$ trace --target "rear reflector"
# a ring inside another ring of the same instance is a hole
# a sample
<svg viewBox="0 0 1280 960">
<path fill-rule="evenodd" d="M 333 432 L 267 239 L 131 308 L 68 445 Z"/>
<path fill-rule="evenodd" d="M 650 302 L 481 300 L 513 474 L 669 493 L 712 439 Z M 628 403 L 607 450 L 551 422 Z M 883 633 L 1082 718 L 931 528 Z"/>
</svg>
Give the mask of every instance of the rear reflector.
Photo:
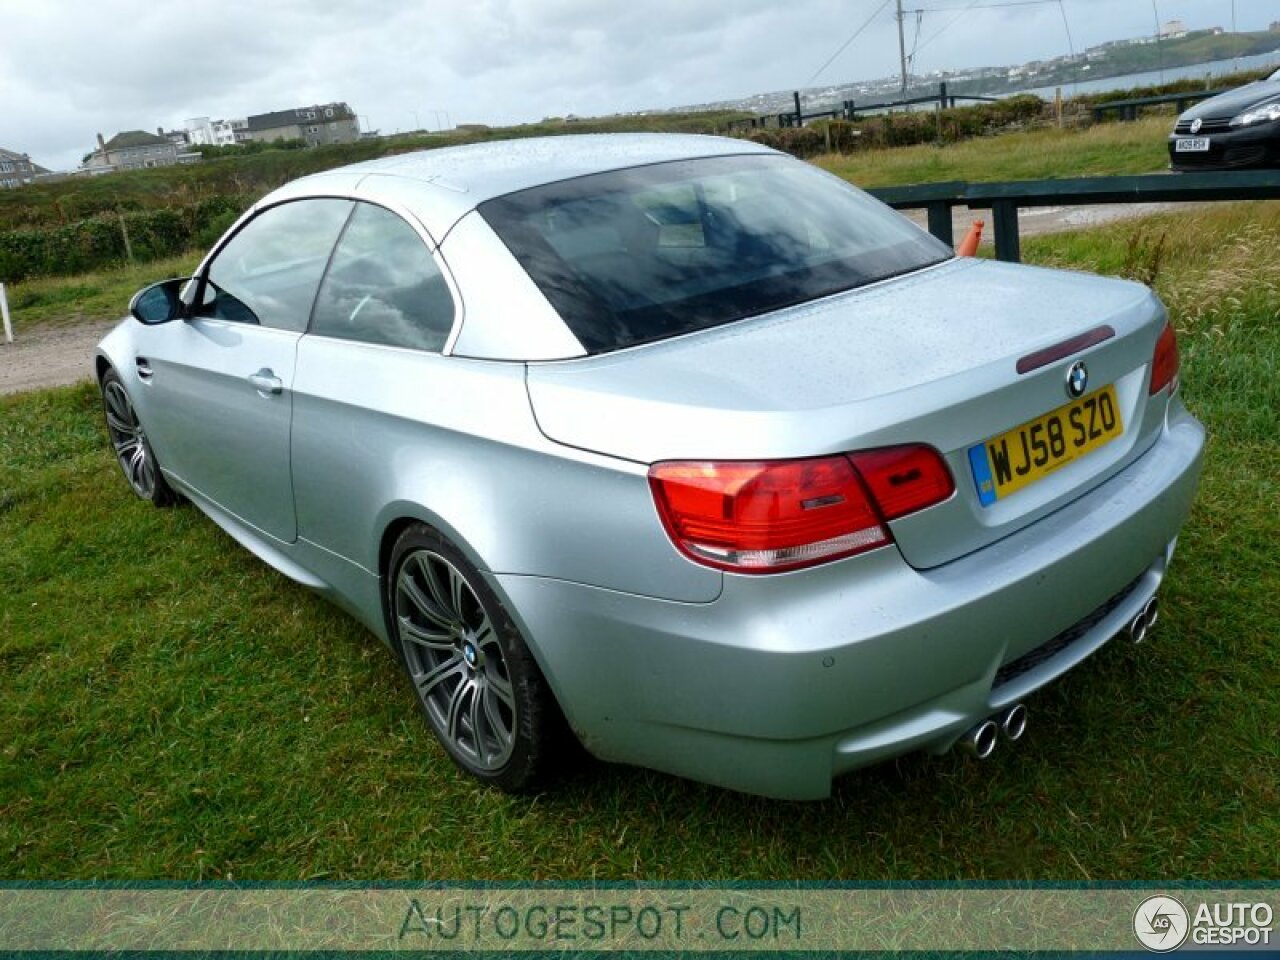
<svg viewBox="0 0 1280 960">
<path fill-rule="evenodd" d="M 1149 393 L 1153 395 L 1169 385 L 1171 392 L 1176 388 L 1179 369 L 1179 356 L 1175 332 L 1171 323 L 1165 326 L 1157 342 L 1154 352 L 1152 364 L 1152 372 Z"/>
<path fill-rule="evenodd" d="M 676 546 L 690 558 L 707 566 L 744 573 L 771 573 L 797 569 L 864 552 L 892 542 L 884 522 L 947 499 L 955 487 L 940 455 L 929 447 L 911 446 L 805 460 L 737 462 L 674 461 L 654 464 L 648 476 L 661 519 Z"/>
</svg>

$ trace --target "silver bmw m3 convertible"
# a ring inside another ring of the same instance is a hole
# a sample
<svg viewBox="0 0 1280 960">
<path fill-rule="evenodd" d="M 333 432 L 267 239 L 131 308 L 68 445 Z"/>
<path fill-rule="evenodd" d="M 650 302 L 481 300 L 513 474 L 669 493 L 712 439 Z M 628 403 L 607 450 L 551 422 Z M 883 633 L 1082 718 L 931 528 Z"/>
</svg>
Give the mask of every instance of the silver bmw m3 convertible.
<svg viewBox="0 0 1280 960">
<path fill-rule="evenodd" d="M 403 664 L 427 721 L 454 762 L 480 779 L 514 791 L 538 783 L 573 735 L 594 755 L 774 797 L 822 798 L 837 774 L 912 750 L 964 748 L 981 757 L 1024 730 L 1026 698 L 1120 633 L 1140 639 L 1156 617 L 1156 595 L 1196 489 L 1204 433 L 1178 397 L 1178 347 L 1159 300 L 1138 283 L 964 258 L 855 188 L 802 162 L 747 142 L 704 137 L 620 135 L 490 143 L 397 156 L 304 178 L 261 199 L 215 246 L 193 277 L 144 289 L 95 357 L 110 437 L 133 492 L 162 506 L 186 497 L 267 564 L 333 599 L 385 641 Z"/>
</svg>

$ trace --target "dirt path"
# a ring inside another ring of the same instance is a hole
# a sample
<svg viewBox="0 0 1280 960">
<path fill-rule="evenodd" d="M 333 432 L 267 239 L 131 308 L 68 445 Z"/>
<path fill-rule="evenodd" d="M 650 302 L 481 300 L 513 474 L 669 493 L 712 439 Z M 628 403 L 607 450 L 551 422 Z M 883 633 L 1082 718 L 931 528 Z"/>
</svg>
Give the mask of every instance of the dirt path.
<svg viewBox="0 0 1280 960">
<path fill-rule="evenodd" d="M 106 320 L 67 326 L 42 326 L 30 331 L 17 330 L 15 343 L 5 343 L 0 335 L 0 395 L 67 384 L 92 378 L 94 350 L 98 342 L 118 320 Z"/>
<path fill-rule="evenodd" d="M 19 331 L 15 344 L 0 343 L 0 395 L 67 384 L 91 378 L 94 346 L 117 321 L 107 320 L 64 326 L 38 327 L 28 332 Z M 1166 203 L 1032 208 L 1021 211 L 1019 217 L 1021 235 L 1025 237 L 1059 232 L 1118 221 L 1172 209 L 1177 205 Z M 991 211 L 972 211 L 962 207 L 954 210 L 953 229 L 957 243 L 965 235 L 974 219 L 985 220 L 984 245 L 992 243 Z M 925 211 L 909 211 L 910 218 L 924 226 Z"/>
<path fill-rule="evenodd" d="M 1101 225 L 1181 208 L 1185 209 L 1195 204 L 1153 203 L 1126 203 L 1117 204 L 1062 206 L 1027 208 L 1019 211 L 1019 233 L 1024 238 Z M 964 237 L 975 219 L 984 220 L 983 242 L 984 246 L 994 242 L 991 210 L 973 210 L 957 206 L 953 211 L 953 234 L 957 244 Z M 926 226 L 926 214 L 924 210 L 904 211 L 910 219 L 922 226 Z"/>
</svg>

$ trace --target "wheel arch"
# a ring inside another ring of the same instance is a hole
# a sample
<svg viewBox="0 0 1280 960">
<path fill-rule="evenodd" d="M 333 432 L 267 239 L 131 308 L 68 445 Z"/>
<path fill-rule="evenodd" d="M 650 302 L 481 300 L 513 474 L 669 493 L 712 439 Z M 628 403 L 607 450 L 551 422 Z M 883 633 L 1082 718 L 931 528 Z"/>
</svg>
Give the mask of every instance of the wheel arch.
<svg viewBox="0 0 1280 960">
<path fill-rule="evenodd" d="M 379 594 L 385 639 L 395 655 L 400 656 L 394 633 L 390 603 L 391 558 L 395 543 L 406 530 L 415 525 L 423 525 L 433 530 L 458 549 L 478 571 L 510 617 L 541 672 L 562 720 L 568 716 L 564 708 L 560 687 L 535 637 L 531 635 L 528 626 L 506 591 L 474 548 L 453 526 L 420 504 L 399 502 L 384 512 L 378 548 L 378 566 Z"/>
<path fill-rule="evenodd" d="M 390 563 L 395 543 L 408 527 L 423 525 L 433 530 L 452 544 L 492 583 L 493 578 L 488 576 L 489 570 L 483 559 L 465 537 L 438 515 L 417 503 L 401 501 L 390 505 L 383 511 L 378 523 L 381 533 L 378 541 L 377 564 L 382 621 L 388 642 L 394 649 L 394 634 L 389 603 Z M 500 594 L 504 604 L 509 606 L 507 598 Z"/>
</svg>

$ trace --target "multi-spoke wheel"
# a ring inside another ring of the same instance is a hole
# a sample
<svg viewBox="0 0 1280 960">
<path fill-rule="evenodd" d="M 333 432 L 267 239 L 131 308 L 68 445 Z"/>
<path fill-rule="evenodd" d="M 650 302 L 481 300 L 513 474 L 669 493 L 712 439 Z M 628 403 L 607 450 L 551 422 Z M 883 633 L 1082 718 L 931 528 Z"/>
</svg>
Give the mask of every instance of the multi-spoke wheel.
<svg viewBox="0 0 1280 960">
<path fill-rule="evenodd" d="M 429 527 L 413 526 L 398 539 L 392 555 L 389 602 L 392 624 L 404 665 L 432 729 L 455 762 L 477 777 L 511 791 L 529 788 L 542 771 L 554 711 L 541 674 L 500 601 L 462 554 Z"/>
<path fill-rule="evenodd" d="M 107 430 L 118 461 L 131 488 L 141 498 L 150 501 L 157 506 L 167 506 L 177 502 L 179 498 L 165 480 L 161 473 L 145 433 L 122 382 L 114 370 L 109 370 L 103 377 L 101 385 Z"/>
</svg>

